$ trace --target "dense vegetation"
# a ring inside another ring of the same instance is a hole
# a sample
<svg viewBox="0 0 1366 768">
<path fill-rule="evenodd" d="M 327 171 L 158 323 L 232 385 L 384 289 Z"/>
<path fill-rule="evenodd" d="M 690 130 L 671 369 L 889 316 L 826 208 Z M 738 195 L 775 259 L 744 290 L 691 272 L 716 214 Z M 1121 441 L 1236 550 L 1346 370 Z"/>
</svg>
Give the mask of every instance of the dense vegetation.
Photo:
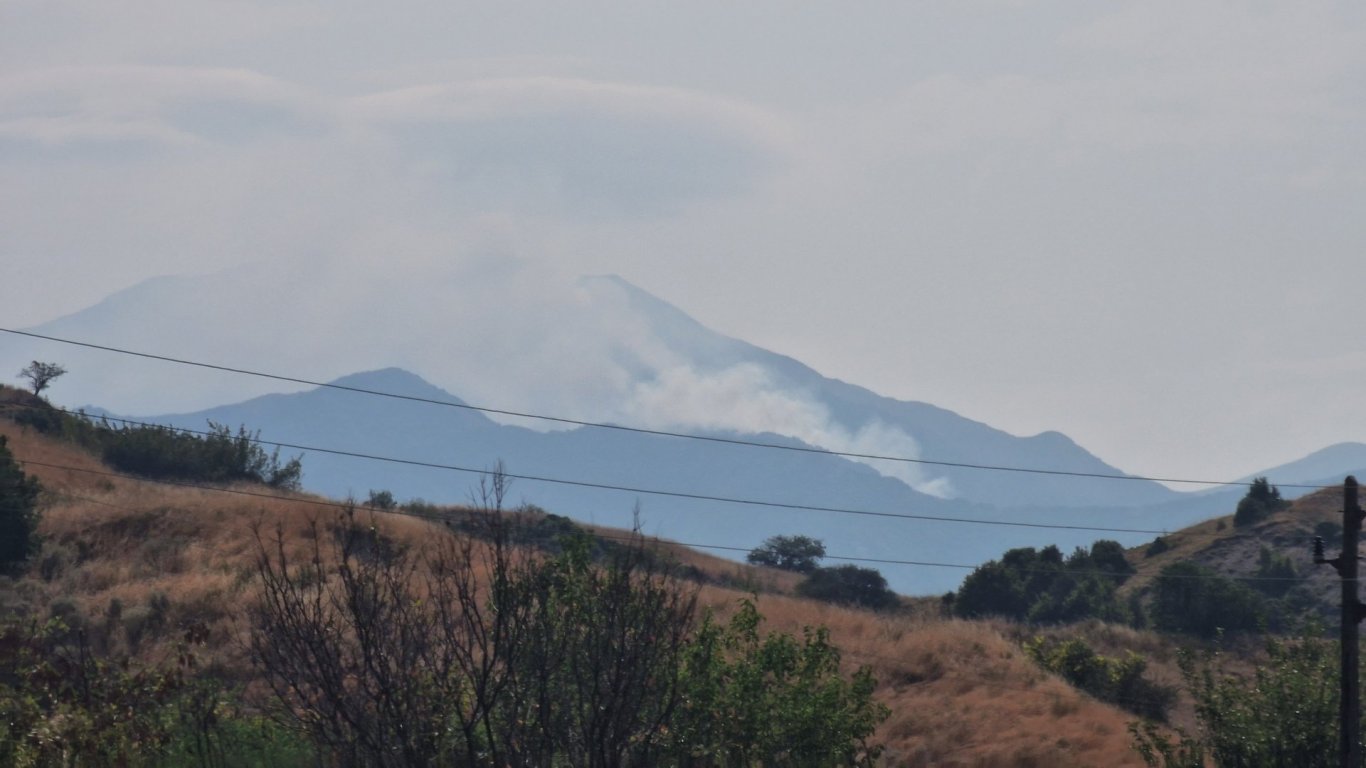
<svg viewBox="0 0 1366 768">
<path fill-rule="evenodd" d="M 876 610 L 885 610 L 897 607 L 900 603 L 898 596 L 890 589 L 884 576 L 878 570 L 849 564 L 816 568 L 807 575 L 806 579 L 797 585 L 796 593 L 805 597 L 839 604 L 850 605 Z"/>
<path fill-rule="evenodd" d="M 0 627 L 0 764 L 17 768 L 45 768 L 49 766 L 279 766 L 283 768 L 316 764 L 308 743 L 260 714 L 245 710 L 232 687 L 204 669 L 198 653 L 205 637 L 200 627 L 189 627 L 177 644 L 173 660 L 147 665 L 109 652 L 111 624 L 70 626 L 58 617 L 43 623 L 8 619 Z"/>
<path fill-rule="evenodd" d="M 1185 633 L 1211 638 L 1221 632 L 1256 631 L 1264 627 L 1268 619 L 1266 600 L 1240 582 L 1225 577 L 1210 569 L 1191 562 L 1177 562 L 1163 568 L 1154 585 L 1151 612 L 1155 628 L 1164 631 Z"/>
<path fill-rule="evenodd" d="M 696 615 L 693 588 L 673 578 L 641 542 L 609 550 L 594 564 L 587 539 L 570 539 L 551 557 L 520 546 L 506 515 L 493 511 L 465 524 L 483 526 L 481 536 L 446 535 L 410 551 L 376 536 L 375 529 L 348 515 L 331 533 L 315 527 L 313 553 L 302 559 L 288 555 L 280 534 L 260 542 L 261 601 L 253 617 L 252 653 L 284 716 L 323 753 L 350 765 L 716 765 L 871 764 L 880 750 L 867 740 L 887 711 L 872 700 L 873 680 L 865 669 L 846 679 L 839 674 L 839 655 L 824 630 L 809 629 L 801 640 L 775 631 L 760 636 L 762 618 L 748 601 L 727 623 Z"/>
<path fill-rule="evenodd" d="M 0 435 L 0 573 L 11 572 L 25 562 L 37 548 L 38 504 L 41 487 L 37 479 L 25 474 L 8 449 L 6 436 Z"/>
<path fill-rule="evenodd" d="M 281 462 L 278 449 L 268 453 L 259 440 L 259 433 L 241 427 L 235 432 L 225 425 L 209 422 L 205 431 L 196 432 L 155 425 L 113 422 L 65 412 L 49 407 L 28 406 L 14 411 L 11 418 L 18 424 L 36 429 L 41 433 L 72 441 L 100 456 L 106 463 L 118 470 L 149 478 L 215 483 L 246 482 L 260 483 L 276 488 L 294 490 L 299 487 L 302 476 L 302 461 L 297 457 Z"/>
<path fill-rule="evenodd" d="M 676 578 L 667 562 L 641 540 L 602 549 L 580 531 L 560 540 L 555 553 L 525 543 L 542 537 L 523 530 L 524 514 L 473 512 L 452 531 L 437 529 L 418 544 L 403 544 L 354 512 L 310 524 L 312 550 L 300 552 L 279 532 L 257 534 L 257 606 L 244 617 L 261 692 L 250 697 L 199 652 L 208 632 L 193 621 L 180 630 L 167 620 L 166 598 L 154 596 L 149 608 L 111 603 L 106 616 L 85 616 L 71 603 L 52 603 L 50 621 L 31 616 L 0 624 L 0 765 L 46 766 L 569 765 L 871 765 L 882 750 L 870 737 L 888 711 L 872 699 L 875 682 L 866 668 L 842 674 L 840 653 L 823 627 L 795 635 L 767 630 L 755 603 L 743 600 L 727 618 L 695 609 L 696 585 Z M 159 662 L 134 661 L 139 639 L 152 636 L 173 650 Z"/>
<path fill-rule="evenodd" d="M 1102 700 L 1110 702 L 1150 720 L 1165 721 L 1168 709 L 1176 699 L 1176 691 L 1172 688 L 1154 683 L 1143 676 L 1148 663 L 1137 654 L 1130 652 L 1119 658 L 1106 657 L 1097 653 L 1082 639 L 1053 640 L 1037 637 L 1025 644 L 1025 650 L 1041 667 L 1062 677 L 1073 685 Z"/>
<path fill-rule="evenodd" d="M 1149 766 L 1165 768 L 1204 768 L 1207 755 L 1219 766 L 1325 766 L 1337 764 L 1338 675 L 1336 646 L 1311 631 L 1301 638 L 1287 641 L 1271 638 L 1266 641 L 1266 660 L 1257 666 L 1251 676 L 1227 670 L 1226 660 L 1217 650 L 1184 655 L 1181 669 L 1188 689 L 1193 696 L 1200 729 L 1194 734 L 1179 731 L 1174 741 L 1149 723 L 1130 726 L 1138 750 Z"/>
<path fill-rule="evenodd" d="M 1118 599 L 1116 590 L 1133 572 L 1120 545 L 1115 541 L 1102 540 L 1094 543 L 1089 551 L 1079 547 L 1065 559 L 1056 546 L 1011 549 L 1001 557 L 977 568 L 965 580 L 961 588 L 947 599 L 954 613 L 965 618 L 996 616 L 1035 623 L 1062 623 L 1091 618 L 1123 623 L 1133 622 L 1141 614 Z"/>
</svg>

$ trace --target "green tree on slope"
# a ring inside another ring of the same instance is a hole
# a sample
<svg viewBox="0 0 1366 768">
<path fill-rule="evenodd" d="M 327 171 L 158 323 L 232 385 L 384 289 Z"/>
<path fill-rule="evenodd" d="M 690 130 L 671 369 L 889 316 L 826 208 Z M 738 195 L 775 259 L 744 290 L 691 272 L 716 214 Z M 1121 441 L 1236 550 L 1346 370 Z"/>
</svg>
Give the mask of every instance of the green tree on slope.
<svg viewBox="0 0 1366 768">
<path fill-rule="evenodd" d="M 35 551 L 37 543 L 36 532 L 39 519 L 38 502 L 41 487 L 36 478 L 25 475 L 9 450 L 5 436 L 0 435 L 0 571 L 11 571 L 24 562 Z"/>
</svg>

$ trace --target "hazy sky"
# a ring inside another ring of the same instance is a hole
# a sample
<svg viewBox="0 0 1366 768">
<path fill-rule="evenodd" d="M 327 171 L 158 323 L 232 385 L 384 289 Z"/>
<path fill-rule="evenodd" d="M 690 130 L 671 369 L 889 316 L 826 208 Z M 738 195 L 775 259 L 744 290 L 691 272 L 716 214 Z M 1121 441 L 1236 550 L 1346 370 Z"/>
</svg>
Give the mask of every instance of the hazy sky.
<svg viewBox="0 0 1366 768">
<path fill-rule="evenodd" d="M 258 263 L 296 263 L 314 271 L 395 274 L 373 311 L 397 314 L 428 286 L 419 276 L 453 270 L 472 279 L 505 263 L 551 275 L 617 273 L 716 328 L 889 396 L 928 401 L 1021 435 L 1056 428 L 1130 473 L 1226 478 L 1284 461 L 1337 441 L 1366 439 L 1366 315 L 1359 301 L 1366 260 L 1366 8 L 1355 2 L 930 3 L 682 2 L 309 2 L 229 0 L 0 0 L 0 324 L 30 326 L 82 308 L 148 277 Z M 155 337 L 112 341 L 156 350 Z"/>
</svg>

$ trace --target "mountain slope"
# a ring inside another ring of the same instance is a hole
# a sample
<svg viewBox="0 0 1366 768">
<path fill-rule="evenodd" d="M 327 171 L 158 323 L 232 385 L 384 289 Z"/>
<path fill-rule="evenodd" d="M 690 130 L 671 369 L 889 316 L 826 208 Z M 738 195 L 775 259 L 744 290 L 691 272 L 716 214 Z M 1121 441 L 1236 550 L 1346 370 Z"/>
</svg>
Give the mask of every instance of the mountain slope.
<svg viewBox="0 0 1366 768">
<path fill-rule="evenodd" d="M 645 532 L 685 542 L 740 548 L 735 557 L 775 534 L 803 534 L 823 539 L 831 555 L 934 563 L 975 564 L 1011 547 L 1056 543 L 1068 549 L 1102 538 L 1117 538 L 1133 546 L 1153 535 L 1028 527 L 1036 523 L 1148 529 L 1156 520 L 1128 510 L 1036 510 L 1026 514 L 960 500 L 945 500 L 921 493 L 862 464 L 821 452 L 789 451 L 595 428 L 546 433 L 496 423 L 475 410 L 321 388 L 307 392 L 266 396 L 195 413 L 148 417 L 149 421 L 202 430 L 208 421 L 259 429 L 264 440 L 464 468 L 458 471 L 304 450 L 304 486 L 321 493 L 365 499 L 370 490 L 389 490 L 400 500 L 466 501 L 482 473 L 502 463 L 516 477 L 512 498 L 587 522 L 629 527 L 637 513 Z M 460 400 L 406 371 L 387 369 L 337 379 L 338 385 L 459 404 Z M 966 572 L 959 567 L 878 564 L 899 591 L 920 594 L 941 592 L 954 587 Z M 743 436 L 799 448 L 803 444 L 777 435 Z M 926 517 L 1006 522 L 1011 525 L 974 524 Z M 753 500 L 762 504 L 733 503 L 721 499 Z M 741 437 L 732 433 L 713 433 L 722 438 Z"/>
<path fill-rule="evenodd" d="M 155 278 L 116 293 L 97 305 L 31 329 L 38 333 L 322 381 L 367 368 L 403 367 L 481 404 L 517 410 L 686 431 L 773 432 L 832 450 L 953 462 L 1116 474 L 1120 473 L 1058 432 L 1018 437 L 929 404 L 895 400 L 818 373 L 799 361 L 714 332 L 667 303 L 614 276 L 585 278 L 575 286 L 526 289 L 483 276 L 495 301 L 478 294 L 482 285 L 452 277 L 404 283 L 397 274 L 372 279 L 259 266 L 210 275 Z M 277 382 L 6 335 L 0 342 L 0 365 L 21 366 L 31 359 L 59 360 L 71 371 L 50 393 L 61 402 L 93 404 L 124 413 L 191 411 L 288 387 Z M 1160 484 L 997 472 L 905 462 L 871 462 L 879 470 L 929 494 L 1001 506 L 1120 507 L 1154 504 L 1178 497 Z M 402 306 L 392 307 L 385 297 L 405 296 Z"/>
<path fill-rule="evenodd" d="M 827 408 L 832 419 L 851 433 L 874 424 L 909 435 L 921 448 L 919 458 L 954 463 L 1022 467 L 1102 474 L 1122 474 L 1056 431 L 1020 438 L 930 404 L 887 398 L 855 385 L 823 376 L 796 360 L 710 331 L 677 308 L 614 276 L 587 279 L 601 290 L 619 290 L 656 335 L 687 358 L 718 370 L 745 364 L 758 366 L 770 374 L 777 389 L 804 392 Z M 1001 506 L 1122 507 L 1154 504 L 1175 499 L 1178 494 L 1158 484 L 1145 481 L 1117 483 L 1111 480 L 985 471 L 971 468 L 924 465 L 920 471 L 928 477 L 941 478 L 953 497 Z"/>
</svg>

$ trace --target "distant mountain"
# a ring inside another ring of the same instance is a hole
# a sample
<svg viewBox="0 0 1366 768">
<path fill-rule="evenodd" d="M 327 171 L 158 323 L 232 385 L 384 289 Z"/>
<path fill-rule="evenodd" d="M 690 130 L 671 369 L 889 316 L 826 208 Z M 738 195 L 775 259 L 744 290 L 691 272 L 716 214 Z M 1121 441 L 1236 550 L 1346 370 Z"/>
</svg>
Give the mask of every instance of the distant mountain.
<svg viewBox="0 0 1366 768">
<path fill-rule="evenodd" d="M 1125 510 L 1056 510 L 1026 514 L 962 500 L 946 500 L 923 494 L 862 464 L 828 454 L 779 450 L 592 428 L 547 433 L 496 423 L 475 410 L 321 388 L 301 393 L 264 396 L 195 413 L 148 417 L 150 421 L 201 430 L 208 421 L 260 429 L 263 440 L 462 467 L 473 473 L 304 451 L 304 487 L 339 497 L 367 498 L 370 490 L 389 490 L 401 501 L 468 502 L 482 472 L 502 462 L 509 473 L 570 483 L 515 480 L 512 498 L 581 520 L 628 527 L 637 511 L 645 532 L 688 543 L 750 548 L 772 535 L 801 533 L 823 539 L 832 555 L 932 562 L 975 563 L 998 555 L 1005 547 L 1057 543 L 1068 548 L 1100 538 L 1120 538 L 1133 545 L 1152 535 L 990 525 L 880 516 L 884 514 L 1134 528 L 1136 514 Z M 337 385 L 460 404 L 460 399 L 403 370 L 388 369 L 338 378 Z M 954 587 L 965 573 L 961 568 L 879 565 L 897 589 L 909 593 L 938 593 Z M 797 446 L 801 443 L 778 435 L 712 434 Z M 863 511 L 866 515 L 786 508 L 783 504 Z M 764 501 L 773 506 L 729 503 L 695 497 L 720 497 Z M 656 495 L 642 491 L 665 491 L 680 495 Z"/>
<path fill-rule="evenodd" d="M 940 593 L 956 587 L 967 570 L 932 563 L 975 565 L 1014 547 L 1056 544 L 1065 551 L 1108 537 L 1131 547 L 1213 516 L 1230 514 L 1244 490 L 1234 486 L 1213 494 L 1184 494 L 1158 504 L 1127 507 L 1005 507 L 923 494 L 860 463 L 823 452 L 791 451 L 590 427 L 548 433 L 495 422 L 457 397 L 406 371 L 393 368 L 341 377 L 332 384 L 446 404 L 382 397 L 331 388 L 271 395 L 193 413 L 144 417 L 148 421 L 201 430 L 209 421 L 261 430 L 261 439 L 364 455 L 350 456 L 304 450 L 305 488 L 337 497 L 365 500 L 371 490 L 390 490 L 400 501 L 469 502 L 482 474 L 501 464 L 514 476 L 512 504 L 529 503 L 588 522 L 629 528 L 637 514 L 645 532 L 685 543 L 740 548 L 727 554 L 736 558 L 774 534 L 805 534 L 824 540 L 831 555 L 918 562 L 924 565 L 875 564 L 899 591 L 912 594 Z M 710 431 L 709 436 L 807 448 L 803 443 L 778 435 Z M 1303 464 L 1302 471 L 1319 471 L 1336 465 L 1320 461 Z M 418 466 L 403 461 L 459 467 L 465 471 Z M 764 502 L 748 505 L 724 499 Z"/>
<path fill-rule="evenodd" d="M 114 294 L 95 306 L 31 329 L 36 333 L 323 381 L 363 368 L 404 367 L 455 391 L 484 393 L 476 402 L 518 410 L 687 431 L 706 429 L 778 433 L 831 450 L 922 459 L 955 464 L 998 465 L 1105 474 L 1121 473 L 1058 432 L 1018 437 L 930 404 L 896 400 L 820 374 L 796 360 L 711 331 L 675 307 L 615 276 L 582 278 L 565 299 L 510 295 L 486 308 L 470 308 L 469 288 L 454 281 L 402 285 L 412 296 L 377 313 L 373 301 L 395 294 L 382 281 L 362 287 L 314 273 L 253 267 L 213 275 L 158 277 Z M 289 387 L 279 382 L 6 335 L 0 339 L 0 365 L 20 366 L 29 359 L 59 360 L 71 371 L 50 393 L 59 403 L 94 403 L 123 413 L 189 411 Z M 930 495 L 1003 506 L 1122 507 L 1162 503 L 1179 497 L 1161 484 L 980 470 L 960 466 L 872 461 L 869 465 Z M 328 298 L 360 294 L 363 303 Z"/>
<path fill-rule="evenodd" d="M 1241 480 L 1248 482 L 1257 477 L 1268 477 L 1272 483 L 1293 484 L 1340 485 L 1347 475 L 1357 475 L 1359 479 L 1366 479 L 1366 443 L 1344 442 L 1323 448 L 1297 460 L 1249 475 Z M 1304 495 L 1303 489 L 1284 489 L 1286 495 L 1292 498 Z"/>
<path fill-rule="evenodd" d="M 520 291 L 454 278 L 416 283 L 404 275 L 379 276 L 361 285 L 338 276 L 258 267 L 209 276 L 159 278 L 119 292 L 99 304 L 34 329 L 38 333 L 284 375 L 456 403 L 455 390 L 478 404 L 578 419 L 921 461 L 882 461 L 749 447 L 592 428 L 553 431 L 542 421 L 489 418 L 479 411 L 368 396 L 5 335 L 0 341 L 0 364 L 16 371 L 30 359 L 58 360 L 72 371 L 49 391 L 56 402 L 96 403 L 116 413 L 179 413 L 152 419 L 199 429 L 209 420 L 258 429 L 271 440 L 485 470 L 501 460 L 515 474 L 580 483 L 517 482 L 518 498 L 585 520 L 626 526 L 638 500 L 648 532 L 692 542 L 748 548 L 777 533 L 824 537 L 831 554 L 973 565 L 1014 546 L 1057 544 L 1065 549 L 1108 537 L 1132 545 L 1234 508 L 1241 488 L 1181 494 L 1157 483 L 975 468 L 968 465 L 1042 469 L 1070 473 L 1122 474 L 1057 431 L 1020 438 L 928 403 L 896 400 L 820 374 L 799 361 L 711 331 L 682 311 L 615 276 L 586 278 L 568 289 Z M 472 474 L 314 453 L 306 457 L 305 485 L 322 493 L 364 495 L 385 488 L 399 497 L 461 502 L 478 479 Z M 1314 482 L 1362 464 L 1366 446 L 1344 444 L 1265 473 L 1276 483 Z M 885 565 L 894 586 L 912 594 L 953 588 L 965 573 L 960 568 Z M 992 525 L 796 510 L 781 505 L 829 507 L 895 515 L 970 518 L 1012 524 Z M 772 505 L 722 503 L 687 496 L 748 498 Z M 673 492 L 673 496 L 603 489 L 593 485 Z M 1133 529 L 1106 533 L 1086 527 Z"/>
<path fill-rule="evenodd" d="M 908 435 L 920 446 L 920 458 L 946 463 L 1005 466 L 1117 475 L 1124 473 L 1094 456 L 1059 432 L 1046 432 L 1030 437 L 1018 437 L 930 404 L 883 397 L 861 387 L 823 376 L 796 360 L 710 331 L 675 307 L 614 276 L 590 278 L 623 293 L 636 313 L 657 336 L 693 361 L 719 370 L 747 363 L 768 371 L 779 389 L 803 392 L 827 408 L 833 421 L 852 433 L 871 424 Z M 1178 494 L 1159 484 L 1146 481 L 1125 481 L 1040 474 L 1012 473 L 932 464 L 923 466 L 923 474 L 939 479 L 950 497 L 1002 506 L 1119 507 L 1155 504 L 1176 499 Z"/>
</svg>

